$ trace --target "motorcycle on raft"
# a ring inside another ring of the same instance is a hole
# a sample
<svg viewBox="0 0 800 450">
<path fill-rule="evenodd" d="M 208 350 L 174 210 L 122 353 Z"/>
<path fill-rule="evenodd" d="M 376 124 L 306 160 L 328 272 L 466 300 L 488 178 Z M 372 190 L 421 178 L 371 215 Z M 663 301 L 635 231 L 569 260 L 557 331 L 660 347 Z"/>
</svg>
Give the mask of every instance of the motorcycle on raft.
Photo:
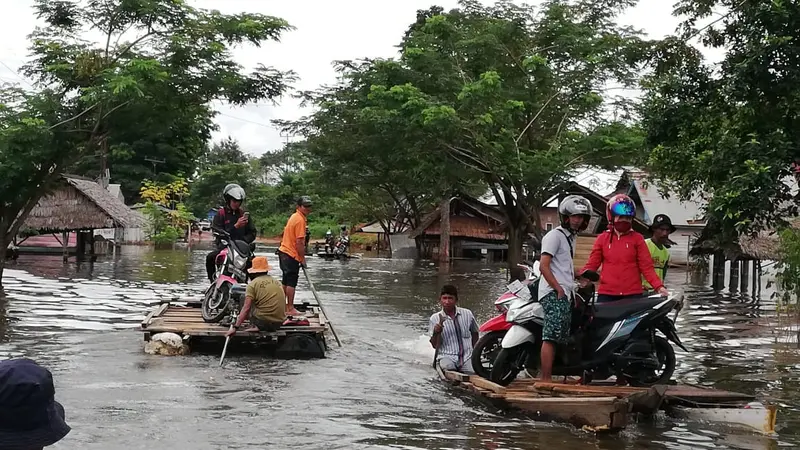
<svg viewBox="0 0 800 450">
<path fill-rule="evenodd" d="M 250 244 L 244 241 L 232 239 L 229 233 L 216 227 L 211 230 L 219 239 L 224 247 L 217 256 L 215 261 L 216 265 L 215 279 L 205 291 L 201 307 L 202 316 L 204 321 L 209 323 L 220 322 L 227 314 L 238 307 L 232 297 L 232 291 L 235 286 L 245 286 L 247 282 L 247 275 L 245 270 L 249 263 L 254 257 L 255 243 Z"/>
<path fill-rule="evenodd" d="M 595 288 L 593 283 L 585 283 L 584 287 L 575 287 L 569 340 L 566 344 L 556 346 L 553 375 L 562 376 L 581 376 L 581 383 L 588 384 L 594 379 L 608 379 L 612 374 L 633 386 L 649 386 L 668 383 L 676 368 L 676 357 L 670 341 L 682 349 L 688 351 L 680 341 L 673 320 L 667 316 L 673 310 L 679 311 L 683 304 L 683 298 L 672 298 L 656 295 L 639 297 L 604 303 L 595 303 Z M 531 376 L 539 370 L 544 317 L 543 307 L 528 289 L 521 289 L 514 294 L 519 298 L 511 300 L 506 313 L 506 320 L 513 324 L 501 341 L 501 348 L 493 362 L 489 380 L 504 386 L 510 384 L 522 370 Z M 586 271 L 578 277 L 593 282 L 599 280 L 599 273 Z M 656 334 L 659 330 L 666 338 Z"/>
<path fill-rule="evenodd" d="M 515 300 L 519 299 L 510 286 L 499 298 L 495 300 L 494 305 L 499 314 L 480 325 L 479 330 L 481 336 L 473 348 L 471 359 L 472 367 L 476 374 L 489 380 L 493 362 L 501 348 L 501 343 L 507 332 L 514 325 L 506 320 L 506 313 L 510 304 Z M 536 296 L 540 274 L 538 270 L 539 262 L 531 262 L 527 261 L 523 264 L 516 265 L 523 270 L 525 275 L 525 280 L 521 281 L 522 285 L 527 285 L 532 295 Z M 511 286 L 517 286 L 513 282 Z"/>
</svg>

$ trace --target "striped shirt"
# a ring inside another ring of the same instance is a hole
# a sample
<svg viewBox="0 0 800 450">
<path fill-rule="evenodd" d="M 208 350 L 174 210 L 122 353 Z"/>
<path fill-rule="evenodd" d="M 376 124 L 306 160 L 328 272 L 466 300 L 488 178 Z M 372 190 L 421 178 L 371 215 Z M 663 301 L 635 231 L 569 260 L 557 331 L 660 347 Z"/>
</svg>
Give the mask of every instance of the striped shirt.
<svg viewBox="0 0 800 450">
<path fill-rule="evenodd" d="M 433 335 L 434 326 L 440 322 L 440 315 L 444 315 L 446 318 L 443 324 L 443 329 L 440 340 L 439 351 L 439 356 L 448 356 L 458 363 L 459 368 L 463 365 L 465 361 L 469 361 L 472 353 L 472 333 L 478 333 L 479 328 L 473 314 L 469 309 L 456 307 L 456 313 L 454 318 L 452 318 L 442 311 L 436 313 L 431 316 L 429 322 L 429 335 Z"/>
</svg>

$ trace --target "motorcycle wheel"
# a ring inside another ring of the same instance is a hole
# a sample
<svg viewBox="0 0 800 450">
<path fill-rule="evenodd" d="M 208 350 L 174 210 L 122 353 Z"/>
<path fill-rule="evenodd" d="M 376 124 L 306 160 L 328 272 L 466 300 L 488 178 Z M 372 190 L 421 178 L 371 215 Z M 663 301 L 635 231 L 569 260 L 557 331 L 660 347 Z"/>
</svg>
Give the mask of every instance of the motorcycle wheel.
<svg viewBox="0 0 800 450">
<path fill-rule="evenodd" d="M 520 346 L 510 348 L 505 348 L 501 349 L 494 361 L 490 374 L 490 380 L 502 386 L 506 386 L 516 379 L 517 375 L 521 372 L 523 368 L 521 363 L 526 357 L 524 348 Z"/>
<path fill-rule="evenodd" d="M 471 361 L 473 369 L 476 374 L 486 379 L 490 379 L 490 376 L 494 361 L 501 349 L 500 344 L 507 331 L 492 331 L 482 336 L 477 342 L 472 352 Z"/>
<path fill-rule="evenodd" d="M 633 377 L 626 375 L 629 385 L 636 387 L 647 387 L 662 384 L 667 384 L 674 373 L 676 366 L 676 358 L 674 350 L 668 340 L 660 336 L 656 336 L 654 340 L 655 353 L 661 366 L 661 373 L 659 376 L 658 371 L 641 371 Z"/>
<path fill-rule="evenodd" d="M 228 312 L 230 305 L 230 291 L 231 285 L 225 282 L 216 292 L 216 296 L 214 293 L 214 289 L 209 289 L 204 298 L 201 307 L 201 311 L 204 322 L 212 323 L 219 322 Z"/>
</svg>

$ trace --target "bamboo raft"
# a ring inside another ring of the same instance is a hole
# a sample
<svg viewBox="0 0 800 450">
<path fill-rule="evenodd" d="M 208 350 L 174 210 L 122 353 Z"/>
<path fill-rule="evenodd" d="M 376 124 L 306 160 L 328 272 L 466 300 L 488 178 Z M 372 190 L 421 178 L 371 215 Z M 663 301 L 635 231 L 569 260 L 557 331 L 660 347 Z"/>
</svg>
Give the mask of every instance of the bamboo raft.
<svg viewBox="0 0 800 450">
<path fill-rule="evenodd" d="M 139 328 L 143 332 L 145 341 L 149 341 L 151 337 L 159 333 L 174 333 L 182 337 L 196 340 L 211 341 L 216 341 L 221 349 L 225 339 L 225 334 L 230 327 L 216 323 L 208 323 L 203 320 L 199 303 L 192 302 L 185 306 L 174 305 L 169 302 L 165 302 L 154 308 L 145 318 Z M 327 349 L 325 338 L 325 333 L 329 328 L 327 318 L 318 306 L 305 303 L 295 306 L 299 310 L 304 313 L 310 325 L 296 326 L 283 326 L 276 331 L 272 332 L 259 331 L 255 332 L 238 331 L 231 339 L 232 343 L 236 341 L 245 341 L 265 343 L 276 343 L 279 347 L 300 342 L 306 345 L 311 342 L 316 342 L 319 351 L 311 348 L 310 353 L 321 353 L 320 357 L 324 357 L 324 353 Z"/>
<path fill-rule="evenodd" d="M 517 379 L 508 386 L 504 387 L 476 375 L 467 375 L 450 371 L 444 371 L 439 374 L 445 381 L 457 388 L 475 395 L 500 409 L 518 411 L 538 419 L 566 422 L 591 431 L 616 431 L 626 427 L 630 413 L 651 414 L 664 410 L 667 414 L 688 419 L 723 423 L 734 426 L 740 426 L 766 434 L 774 434 L 777 414 L 777 408 L 773 405 L 764 406 L 754 402 L 754 397 L 746 394 L 688 385 L 664 385 L 647 388 L 616 386 L 606 381 L 583 385 L 565 383 L 543 382 L 536 379 Z"/>
</svg>

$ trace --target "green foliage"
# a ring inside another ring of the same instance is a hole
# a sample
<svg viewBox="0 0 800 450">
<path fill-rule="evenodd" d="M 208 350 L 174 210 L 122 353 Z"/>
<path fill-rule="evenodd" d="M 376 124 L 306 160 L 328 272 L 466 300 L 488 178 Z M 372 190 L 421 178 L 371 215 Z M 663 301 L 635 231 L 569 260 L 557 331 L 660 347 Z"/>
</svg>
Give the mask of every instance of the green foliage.
<svg viewBox="0 0 800 450">
<path fill-rule="evenodd" d="M 383 219 L 404 215 L 415 226 L 424 212 L 456 191 L 482 194 L 491 187 L 510 224 L 511 263 L 518 259 L 525 230 L 539 231 L 538 208 L 578 165 L 614 166 L 642 159 L 642 135 L 625 123 L 602 120 L 603 115 L 618 107 L 625 119 L 627 102 L 606 94 L 605 87 L 610 83 L 632 87 L 649 54 L 650 43 L 642 41 L 637 31 L 615 24 L 616 15 L 634 2 L 630 0 L 554 1 L 534 8 L 503 2 L 487 7 L 475 1 L 462 1 L 459 8 L 446 12 L 437 7 L 418 12 L 417 20 L 407 31 L 400 46 L 401 58 L 394 60 L 345 61 L 337 64 L 342 78 L 336 86 L 305 95 L 318 111 L 294 127 L 307 137 L 309 151 L 318 161 L 321 177 L 346 189 L 365 203 L 386 205 L 386 195 L 394 208 L 373 207 L 372 216 Z"/>
<path fill-rule="evenodd" d="M 800 299 L 800 229 L 791 227 L 786 227 L 780 234 L 780 241 L 781 251 L 780 260 L 776 263 L 779 273 L 777 278 L 781 290 L 779 299 L 783 305 L 795 305 L 796 308 Z"/>
<path fill-rule="evenodd" d="M 685 200 L 702 191 L 707 199 L 708 233 L 722 243 L 736 243 L 738 236 L 783 226 L 785 219 L 797 215 L 798 198 L 791 193 L 791 162 L 800 162 L 797 150 L 800 146 L 800 43 L 796 38 L 797 25 L 800 21 L 800 6 L 795 2 L 742 2 L 727 0 L 681 0 L 676 5 L 675 14 L 683 15 L 682 36 L 664 41 L 656 53 L 660 61 L 652 75 L 644 81 L 647 94 L 641 111 L 648 144 L 655 148 L 649 160 L 652 171 L 665 181 Z M 726 50 L 721 64 L 707 64 L 696 49 L 684 42 L 696 34 L 705 45 Z M 726 16 L 704 29 L 696 29 L 697 20 L 708 17 L 716 9 L 727 10 Z"/>
<path fill-rule="evenodd" d="M 74 95 L 83 107 L 94 107 L 75 129 L 81 130 L 85 155 L 72 155 L 74 163 L 70 170 L 86 176 L 101 176 L 101 161 L 105 160 L 114 180 L 122 184 L 124 194 L 129 197 L 136 194 L 142 177 L 152 176 L 153 167 L 148 159 L 161 161 L 155 170 L 168 174 L 193 173 L 214 128 L 211 101 L 221 100 L 240 105 L 253 101 L 277 98 L 285 89 L 293 76 L 262 66 L 247 74 L 232 58 L 231 48 L 245 43 L 258 46 L 265 42 L 277 40 L 282 33 L 292 28 L 279 18 L 255 14 L 226 15 L 191 7 L 188 2 L 169 0 L 145 0 L 132 2 L 127 0 L 54 2 L 38 0 L 35 6 L 36 13 L 48 26 L 37 29 L 30 35 L 32 58 L 23 70 L 42 85 L 55 86 L 66 95 Z M 86 32 L 98 35 L 98 41 L 88 41 L 81 36 Z"/>
</svg>

